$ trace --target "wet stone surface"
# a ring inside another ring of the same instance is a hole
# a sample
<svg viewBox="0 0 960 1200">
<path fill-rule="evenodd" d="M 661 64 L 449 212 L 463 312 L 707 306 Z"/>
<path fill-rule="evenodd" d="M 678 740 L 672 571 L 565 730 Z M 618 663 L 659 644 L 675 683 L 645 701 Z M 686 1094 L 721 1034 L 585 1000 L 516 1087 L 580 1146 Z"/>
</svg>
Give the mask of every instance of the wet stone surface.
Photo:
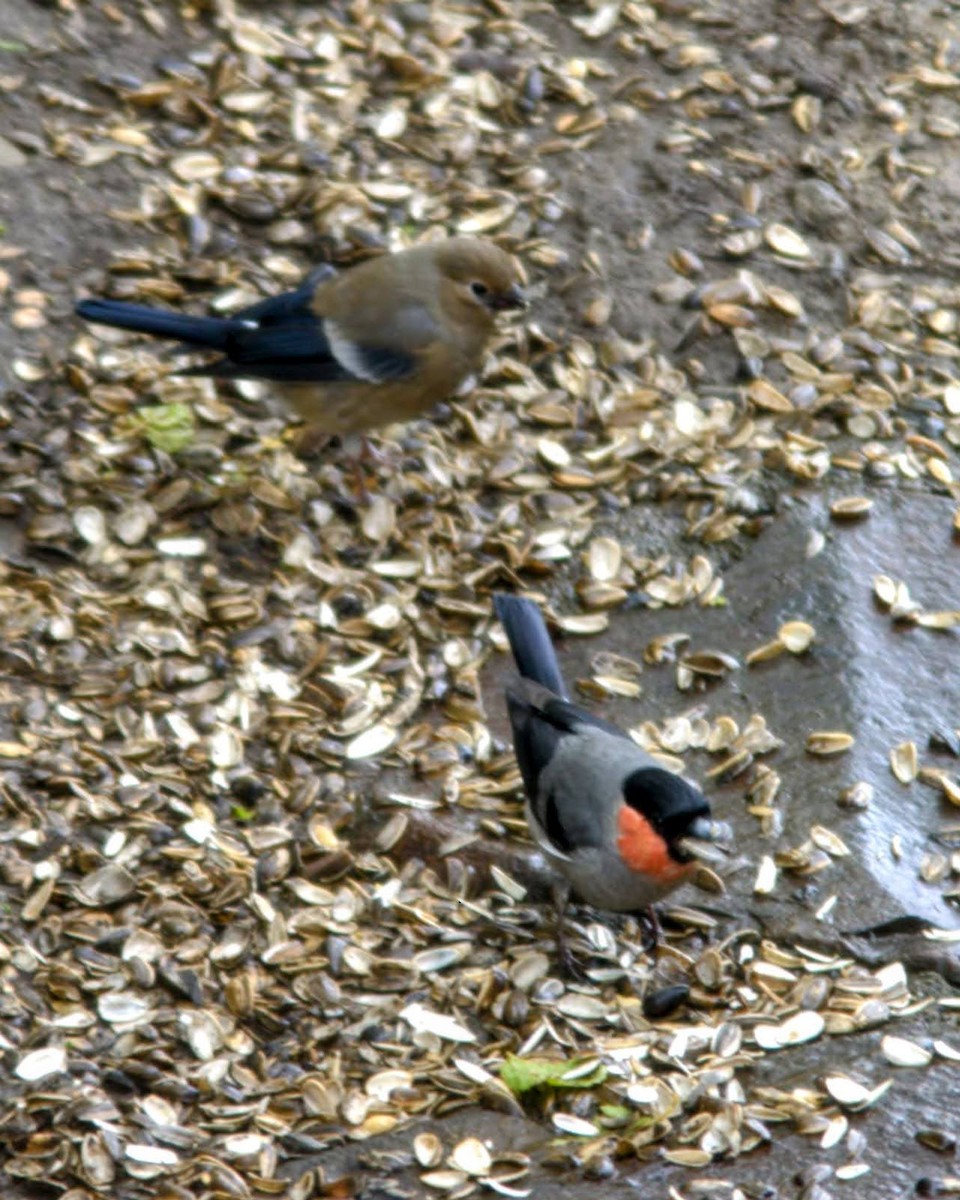
<svg viewBox="0 0 960 1200">
<path fill-rule="evenodd" d="M 640 701 L 608 701 L 599 710 L 629 728 L 650 717 L 659 725 L 695 710 L 714 720 L 725 713 L 741 723 L 760 712 L 784 746 L 769 760 L 785 781 L 777 806 L 783 817 L 782 844 L 799 845 L 813 824 L 835 829 L 854 852 L 803 886 L 781 879 L 785 895 L 805 890 L 804 907 L 814 911 L 833 893 L 839 898 L 828 923 L 838 929 L 861 929 L 909 912 L 938 925 L 957 926 L 957 908 L 943 899 L 943 887 L 922 883 L 917 876 L 923 854 L 935 848 L 937 834 L 959 816 L 936 786 L 899 783 L 890 769 L 890 751 L 905 740 L 915 742 L 923 763 L 956 775 L 958 759 L 936 747 L 936 732 L 952 728 L 957 703 L 953 680 L 960 669 L 960 642 L 954 634 L 894 621 L 873 594 L 876 575 L 905 581 L 925 610 L 949 610 L 958 603 L 960 552 L 948 529 L 953 503 L 942 497 L 878 492 L 867 520 L 846 526 L 829 519 L 830 496 L 801 496 L 757 538 L 744 543 L 740 559 L 725 570 L 725 605 L 674 611 L 633 608 L 602 639 L 564 639 L 559 652 L 567 679 L 589 678 L 591 661 L 600 649 L 637 660 L 651 640 L 681 632 L 696 649 L 723 649 L 741 664 L 724 681 L 679 695 L 672 665 L 645 670 Z M 754 861 L 765 848 L 736 781 L 726 785 L 704 784 L 718 816 L 735 824 L 739 843 Z M 772 661 L 746 666 L 748 653 L 774 638 L 779 627 L 788 620 L 805 620 L 817 630 L 812 648 L 803 655 L 782 654 Z M 847 753 L 818 758 L 804 750 L 809 733 L 820 731 L 847 731 L 856 739 Z M 860 780 L 872 787 L 874 799 L 863 812 L 841 806 L 842 794 Z M 625 518 L 619 535 L 650 552 L 645 518 L 639 514 Z M 503 660 L 485 682 L 485 695 L 495 697 L 510 666 Z M 688 759 L 689 773 L 700 781 L 714 761 L 705 755 Z M 899 838 L 899 859 L 890 846 Z M 823 537 L 823 548 L 808 556 Z"/>
</svg>

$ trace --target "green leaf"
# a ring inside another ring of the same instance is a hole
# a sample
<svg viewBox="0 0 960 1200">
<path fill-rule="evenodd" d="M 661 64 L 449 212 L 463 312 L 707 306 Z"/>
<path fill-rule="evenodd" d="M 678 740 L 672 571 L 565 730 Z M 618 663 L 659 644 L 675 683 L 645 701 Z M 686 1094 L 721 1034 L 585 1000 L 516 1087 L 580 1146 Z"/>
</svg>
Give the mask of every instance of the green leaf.
<svg viewBox="0 0 960 1200">
<path fill-rule="evenodd" d="M 517 1095 L 540 1087 L 561 1088 L 588 1088 L 598 1086 L 606 1079 L 607 1069 L 601 1064 L 588 1074 L 569 1079 L 565 1077 L 576 1070 L 583 1060 L 566 1061 L 544 1058 L 524 1058 L 509 1055 L 500 1069 L 500 1079 Z"/>
<path fill-rule="evenodd" d="M 195 419 L 192 407 L 179 403 L 151 406 L 138 409 L 134 415 L 135 419 L 147 441 L 155 448 L 170 454 L 175 454 L 189 446 L 193 442 L 195 434 Z"/>
<path fill-rule="evenodd" d="M 599 1108 L 600 1113 L 605 1117 L 612 1121 L 623 1122 L 630 1120 L 635 1114 L 634 1110 L 622 1105 L 612 1104 L 602 1104 Z"/>
<path fill-rule="evenodd" d="M 240 804 L 234 804 L 231 808 L 232 817 L 239 822 L 249 822 L 254 820 L 257 814 L 255 809 L 249 808 Z"/>
<path fill-rule="evenodd" d="M 27 52 L 29 48 L 26 44 L 12 40 L 0 39 L 0 52 L 15 53 L 19 54 Z"/>
</svg>

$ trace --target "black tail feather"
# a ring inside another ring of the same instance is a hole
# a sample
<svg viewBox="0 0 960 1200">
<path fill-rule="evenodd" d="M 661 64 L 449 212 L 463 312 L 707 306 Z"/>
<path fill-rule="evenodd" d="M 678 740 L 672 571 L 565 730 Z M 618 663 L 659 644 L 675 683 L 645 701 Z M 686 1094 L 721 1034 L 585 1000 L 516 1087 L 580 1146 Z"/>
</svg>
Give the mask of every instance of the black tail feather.
<svg viewBox="0 0 960 1200">
<path fill-rule="evenodd" d="M 493 597 L 494 612 L 504 627 L 519 674 L 567 700 L 568 694 L 553 645 L 542 614 L 537 604 L 530 600 L 497 592 Z"/>
<path fill-rule="evenodd" d="M 76 306 L 77 315 L 88 321 L 176 340 L 187 345 L 226 352 L 230 340 L 241 326 L 235 320 L 191 316 L 187 314 L 119 301 L 92 298 L 80 301 Z"/>
</svg>

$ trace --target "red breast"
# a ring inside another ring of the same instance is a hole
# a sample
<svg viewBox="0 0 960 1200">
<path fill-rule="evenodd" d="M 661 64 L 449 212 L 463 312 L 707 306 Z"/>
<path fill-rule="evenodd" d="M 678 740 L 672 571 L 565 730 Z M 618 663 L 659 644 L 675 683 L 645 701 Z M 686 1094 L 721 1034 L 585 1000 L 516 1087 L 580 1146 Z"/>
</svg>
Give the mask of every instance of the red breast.
<svg viewBox="0 0 960 1200">
<path fill-rule="evenodd" d="M 617 820 L 618 835 L 617 848 L 623 861 L 633 870 L 665 885 L 677 883 L 689 873 L 691 865 L 679 862 L 670 855 L 667 843 L 637 810 L 624 803 L 619 810 Z"/>
</svg>

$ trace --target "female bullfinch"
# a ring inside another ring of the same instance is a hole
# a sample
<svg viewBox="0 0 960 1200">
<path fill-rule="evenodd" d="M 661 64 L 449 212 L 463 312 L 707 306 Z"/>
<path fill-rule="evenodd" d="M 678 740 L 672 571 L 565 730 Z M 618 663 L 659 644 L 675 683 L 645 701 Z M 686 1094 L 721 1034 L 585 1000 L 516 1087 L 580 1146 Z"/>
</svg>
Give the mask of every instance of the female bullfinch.
<svg viewBox="0 0 960 1200">
<path fill-rule="evenodd" d="M 327 267 L 311 274 L 297 290 L 268 298 L 227 318 L 200 317 L 107 299 L 84 299 L 75 310 L 85 320 L 178 340 L 183 351 L 217 351 L 222 357 L 177 373 L 272 381 L 280 395 L 317 433 L 347 435 L 412 418 L 464 387 L 480 367 L 499 312 L 525 307 L 518 264 L 509 254 L 488 240 L 455 237 L 372 258 L 340 275 Z"/>
</svg>

